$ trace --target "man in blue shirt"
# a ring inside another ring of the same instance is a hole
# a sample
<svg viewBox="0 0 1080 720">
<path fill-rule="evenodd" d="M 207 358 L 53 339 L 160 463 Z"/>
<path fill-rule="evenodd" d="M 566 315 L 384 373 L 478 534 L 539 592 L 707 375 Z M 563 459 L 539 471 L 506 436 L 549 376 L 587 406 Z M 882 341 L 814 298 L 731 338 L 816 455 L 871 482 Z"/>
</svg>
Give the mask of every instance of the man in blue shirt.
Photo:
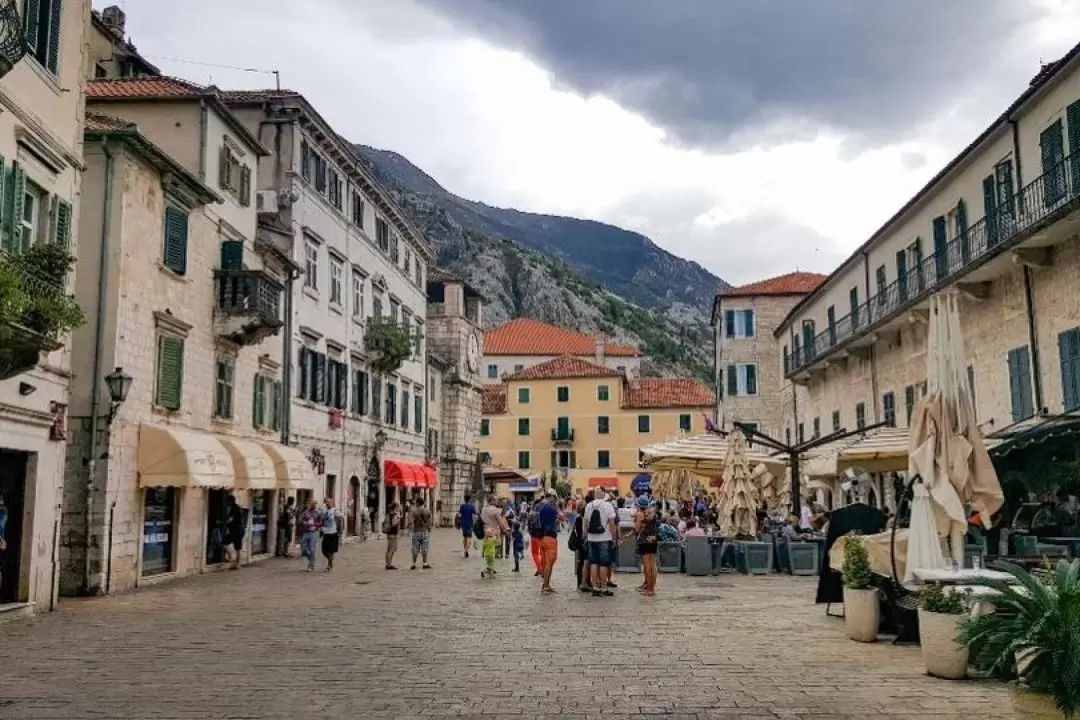
<svg viewBox="0 0 1080 720">
<path fill-rule="evenodd" d="M 543 502 L 539 505 L 538 512 L 541 538 L 532 540 L 540 542 L 541 556 L 541 570 L 543 582 L 541 589 L 543 593 L 552 593 L 551 578 L 558 551 L 557 537 L 559 524 L 563 519 L 561 511 L 557 507 L 557 497 L 554 491 L 549 491 Z"/>
<path fill-rule="evenodd" d="M 466 494 L 464 501 L 459 508 L 458 515 L 460 528 L 462 533 L 464 555 L 465 559 L 469 557 L 469 551 L 473 536 L 473 530 L 476 514 L 475 506 L 472 504 L 470 495 Z"/>
</svg>

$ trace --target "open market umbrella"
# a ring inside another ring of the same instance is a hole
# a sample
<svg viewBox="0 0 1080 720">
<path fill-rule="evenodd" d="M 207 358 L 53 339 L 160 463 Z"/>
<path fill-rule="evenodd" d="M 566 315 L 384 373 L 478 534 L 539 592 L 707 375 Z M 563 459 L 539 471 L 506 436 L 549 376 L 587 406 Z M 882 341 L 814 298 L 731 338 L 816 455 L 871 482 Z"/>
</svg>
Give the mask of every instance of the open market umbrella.
<svg viewBox="0 0 1080 720">
<path fill-rule="evenodd" d="M 963 562 L 964 540 L 968 519 L 965 504 L 978 512 L 982 523 L 988 528 L 991 516 L 1000 509 L 1004 500 L 999 480 L 990 460 L 985 443 L 975 421 L 967 379 L 963 343 L 959 320 L 958 297 L 954 290 L 931 297 L 928 337 L 927 368 L 928 393 L 914 406 L 909 451 L 909 475 L 919 474 L 931 501 L 929 509 L 933 511 L 933 523 L 915 515 L 921 504 L 913 501 L 911 533 L 909 537 L 908 568 L 919 567 L 912 552 L 926 543 L 915 535 L 920 529 L 935 528 L 937 536 L 949 536 L 953 560 L 959 565 Z"/>
<path fill-rule="evenodd" d="M 718 513 L 721 530 L 726 537 L 756 537 L 757 521 L 756 515 L 760 500 L 760 491 L 751 477 L 751 469 L 745 451 L 745 441 L 741 432 L 737 430 L 730 433 L 728 440 L 728 449 L 724 462 L 723 481 L 718 500 Z"/>
</svg>

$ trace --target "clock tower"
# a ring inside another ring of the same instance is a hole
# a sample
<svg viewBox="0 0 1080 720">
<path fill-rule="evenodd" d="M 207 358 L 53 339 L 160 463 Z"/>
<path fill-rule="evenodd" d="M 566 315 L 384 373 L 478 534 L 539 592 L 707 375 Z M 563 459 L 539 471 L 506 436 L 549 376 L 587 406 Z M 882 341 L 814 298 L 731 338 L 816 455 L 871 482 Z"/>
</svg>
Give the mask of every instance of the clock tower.
<svg viewBox="0 0 1080 720">
<path fill-rule="evenodd" d="M 427 460 L 437 464 L 438 496 L 436 511 L 441 525 L 451 524 L 464 495 L 470 490 L 476 473 L 477 441 L 481 411 L 482 381 L 480 367 L 483 351 L 483 297 L 458 275 L 436 268 L 429 272 L 427 287 L 427 335 L 429 387 L 428 401 Z"/>
</svg>

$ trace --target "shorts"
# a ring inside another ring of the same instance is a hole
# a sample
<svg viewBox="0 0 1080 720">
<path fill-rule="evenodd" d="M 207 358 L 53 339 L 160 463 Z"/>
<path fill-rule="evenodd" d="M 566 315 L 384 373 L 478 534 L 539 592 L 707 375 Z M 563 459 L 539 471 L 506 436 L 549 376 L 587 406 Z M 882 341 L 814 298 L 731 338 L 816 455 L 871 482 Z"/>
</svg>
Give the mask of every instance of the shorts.
<svg viewBox="0 0 1080 720">
<path fill-rule="evenodd" d="M 429 533 L 426 531 L 419 531 L 413 533 L 411 543 L 413 555 L 427 555 L 429 550 Z"/>
<path fill-rule="evenodd" d="M 643 542 L 637 544 L 637 553 L 640 555 L 655 555 L 658 551 L 658 544 L 654 542 Z"/>
<path fill-rule="evenodd" d="M 386 535 L 387 545 L 387 552 L 396 552 L 398 548 L 398 535 Z"/>
<path fill-rule="evenodd" d="M 321 548 L 324 555 L 332 555 L 338 552 L 340 545 L 340 537 L 338 533 L 329 533 L 322 536 Z"/>
<path fill-rule="evenodd" d="M 557 539 L 553 537 L 543 537 L 538 540 L 540 549 L 540 554 L 543 564 L 554 564 L 558 556 L 558 546 Z"/>
<path fill-rule="evenodd" d="M 474 534 L 471 524 L 467 526 L 463 525 L 461 528 L 462 536 L 464 538 L 472 538 Z"/>
<path fill-rule="evenodd" d="M 587 561 L 592 565 L 596 565 L 602 567 L 609 566 L 613 561 L 610 541 L 589 541 L 587 544 Z"/>
</svg>

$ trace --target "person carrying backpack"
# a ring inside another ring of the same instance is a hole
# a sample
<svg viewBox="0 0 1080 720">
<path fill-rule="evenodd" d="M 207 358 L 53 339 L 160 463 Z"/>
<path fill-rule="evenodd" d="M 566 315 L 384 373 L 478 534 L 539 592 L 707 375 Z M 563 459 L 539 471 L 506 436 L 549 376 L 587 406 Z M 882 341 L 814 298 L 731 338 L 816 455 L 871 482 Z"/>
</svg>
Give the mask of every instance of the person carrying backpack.
<svg viewBox="0 0 1080 720">
<path fill-rule="evenodd" d="M 593 596 L 612 597 L 614 594 L 608 587 L 612 562 L 612 545 L 617 534 L 616 523 L 617 514 L 613 506 L 602 496 L 587 504 L 583 517 L 583 522 L 586 532 L 587 561 L 590 567 L 590 582 Z"/>
</svg>

